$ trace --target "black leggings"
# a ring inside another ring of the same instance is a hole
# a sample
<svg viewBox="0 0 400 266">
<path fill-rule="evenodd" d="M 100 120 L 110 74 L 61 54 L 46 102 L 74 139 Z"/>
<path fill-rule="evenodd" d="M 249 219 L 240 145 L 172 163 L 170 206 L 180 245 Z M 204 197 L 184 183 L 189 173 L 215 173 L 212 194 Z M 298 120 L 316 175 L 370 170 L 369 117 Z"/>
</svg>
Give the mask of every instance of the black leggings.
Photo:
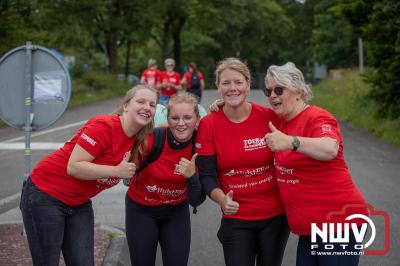
<svg viewBox="0 0 400 266">
<path fill-rule="evenodd" d="M 126 195 L 126 233 L 130 255 L 132 265 L 137 266 L 154 266 L 155 262 L 157 246 L 160 243 L 162 254 L 163 266 L 186 266 L 188 262 L 191 236 L 190 219 L 188 204 L 185 202 L 176 206 L 158 206 L 154 207 L 141 205 L 135 202 Z"/>
<path fill-rule="evenodd" d="M 244 220 L 228 218 L 222 219 L 220 228 L 218 232 L 218 237 L 223 246 L 225 262 L 227 266 L 254 266 L 257 258 L 257 266 L 277 266 L 281 265 L 290 230 L 287 222 L 286 215 L 279 215 L 269 219 L 261 220 Z"/>
</svg>

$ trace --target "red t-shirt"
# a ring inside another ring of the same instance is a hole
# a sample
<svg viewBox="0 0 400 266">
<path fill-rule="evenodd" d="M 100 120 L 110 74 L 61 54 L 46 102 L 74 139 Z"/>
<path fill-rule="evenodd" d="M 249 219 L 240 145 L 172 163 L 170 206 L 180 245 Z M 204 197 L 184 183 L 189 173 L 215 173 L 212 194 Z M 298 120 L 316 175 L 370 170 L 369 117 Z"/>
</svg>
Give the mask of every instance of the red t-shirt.
<svg viewBox="0 0 400 266">
<path fill-rule="evenodd" d="M 162 72 L 161 76 L 162 78 L 162 82 L 164 83 L 168 83 L 174 85 L 180 85 L 181 83 L 181 76 L 179 73 L 175 72 L 174 72 L 170 75 L 166 72 Z M 161 90 L 161 94 L 163 94 L 167 96 L 172 96 L 176 94 L 177 92 L 177 90 L 173 88 L 169 87 L 171 88 L 162 87 Z"/>
<path fill-rule="evenodd" d="M 156 89 L 157 84 L 161 83 L 161 71 L 157 70 L 159 69 L 150 68 L 145 70 L 144 71 L 142 74 L 142 78 L 143 78 L 145 83 L 150 87 Z"/>
<path fill-rule="evenodd" d="M 191 143 L 186 147 L 182 149 L 173 149 L 169 146 L 167 137 L 166 136 L 163 149 L 159 157 L 140 172 L 138 182 L 136 186 L 136 176 L 132 181 L 128 191 L 128 196 L 134 201 L 142 205 L 155 206 L 159 206 L 164 204 L 175 205 L 183 202 L 187 200 L 187 187 L 188 179 L 179 173 L 176 168 L 178 165 L 181 158 L 191 159 L 192 155 L 192 147 Z M 151 134 L 148 139 L 148 147 L 147 152 L 150 151 L 153 141 L 153 134 Z"/>
<path fill-rule="evenodd" d="M 269 120 L 276 123 L 277 117 L 271 109 L 252 103 L 252 109 L 250 115 L 245 121 L 238 123 L 234 123 L 228 119 L 221 108 L 219 112 L 212 113 L 202 118 L 199 127 L 196 144 L 196 151 L 199 155 L 206 156 L 216 155 L 216 158 L 218 179 L 220 188 L 226 193 L 233 190 L 233 200 L 238 202 L 240 206 L 238 212 L 234 215 L 227 215 L 223 214 L 223 217 L 230 218 L 236 218 L 246 220 L 257 220 L 266 219 L 277 215 L 283 212 L 283 206 L 280 197 L 277 183 L 274 175 L 273 160 L 273 154 L 267 146 L 264 138 L 265 134 L 270 133 L 268 125 Z"/>
<path fill-rule="evenodd" d="M 333 160 L 327 161 L 314 160 L 308 156 L 298 152 L 290 151 L 275 152 L 276 174 L 282 198 L 290 227 L 295 234 L 307 235 L 311 235 L 311 223 L 334 222 L 343 222 L 345 217 L 354 213 L 360 213 L 360 209 L 349 209 L 344 213 L 340 215 L 335 214 L 328 222 L 327 215 L 331 212 L 339 212 L 348 204 L 356 204 L 365 205 L 365 201 L 353 182 L 343 156 L 343 144 L 339 126 L 336 120 L 330 113 L 316 106 L 310 106 L 290 121 L 286 121 L 282 119 L 278 128 L 284 133 L 291 136 L 312 137 L 316 138 L 325 137 L 329 137 L 337 140 L 340 146 L 337 156 Z M 363 208 L 361 213 L 366 214 Z"/>
<path fill-rule="evenodd" d="M 103 190 L 115 185 L 121 180 L 117 177 L 112 177 L 95 180 L 82 180 L 74 177 L 67 174 L 67 164 L 73 149 L 77 143 L 95 158 L 92 163 L 103 165 L 110 165 L 114 166 L 119 164 L 126 153 L 130 151 L 134 145 L 135 139 L 127 137 L 122 128 L 119 115 L 98 115 L 89 120 L 76 134 L 71 140 L 65 143 L 63 147 L 47 156 L 40 161 L 32 171 L 30 176 L 33 183 L 42 191 L 58 199 L 64 203 L 71 206 L 76 206 L 84 203 Z"/>
<path fill-rule="evenodd" d="M 191 82 L 192 73 L 189 71 L 188 71 L 184 74 L 184 78 L 186 81 L 186 86 L 187 88 L 191 88 L 192 85 Z M 197 73 L 199 80 L 204 80 L 203 74 L 199 71 L 197 71 Z"/>
</svg>

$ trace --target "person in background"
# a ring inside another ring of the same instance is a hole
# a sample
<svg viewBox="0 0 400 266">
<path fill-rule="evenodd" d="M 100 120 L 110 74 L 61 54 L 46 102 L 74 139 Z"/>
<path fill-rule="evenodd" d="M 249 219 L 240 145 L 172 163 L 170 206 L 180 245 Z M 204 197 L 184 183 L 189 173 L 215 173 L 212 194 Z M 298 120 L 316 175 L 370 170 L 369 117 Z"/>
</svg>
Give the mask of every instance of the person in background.
<svg viewBox="0 0 400 266">
<path fill-rule="evenodd" d="M 182 79 L 181 84 L 186 86 L 186 91 L 195 95 L 200 103 L 201 101 L 202 95 L 202 91 L 203 91 L 205 87 L 205 83 L 203 75 L 200 71 L 197 70 L 197 68 L 196 64 L 192 62 L 192 63 L 189 64 L 189 69 L 184 75 Z"/>
<path fill-rule="evenodd" d="M 32 259 L 35 266 L 59 265 L 60 253 L 62 251 L 66 265 L 94 265 L 94 219 L 91 198 L 103 190 L 116 185 L 121 179 L 131 179 L 136 169 L 136 162 L 139 152 L 139 148 L 153 129 L 153 120 L 157 98 L 156 91 L 144 85 L 138 85 L 128 91 L 120 106 L 114 114 L 97 115 L 92 118 L 60 149 L 43 158 L 32 171 L 23 188 L 20 206 L 26 231 Z"/>
<path fill-rule="evenodd" d="M 218 237 L 223 247 L 225 262 L 227 266 L 254 266 L 255 262 L 259 265 L 281 265 L 282 259 L 289 234 L 289 230 L 273 167 L 274 159 L 273 154 L 267 146 L 264 136 L 271 132 L 267 125 L 269 121 L 276 123 L 278 118 L 271 109 L 248 101 L 248 96 L 250 92 L 251 77 L 249 69 L 243 62 L 236 58 L 226 58 L 219 63 L 216 70 L 216 86 L 226 104 L 217 112 L 211 113 L 201 120 L 198 131 L 196 145 L 196 151 L 199 155 L 197 159 L 201 183 L 206 194 L 220 206 L 222 213 L 221 225 L 218 232 Z"/>
<path fill-rule="evenodd" d="M 150 58 L 148 62 L 148 69 L 144 70 L 141 76 L 140 83 L 145 84 L 154 89 L 157 89 L 159 84 L 161 83 L 161 70 L 160 72 L 157 68 L 157 62 L 155 59 L 151 58 Z"/>
<path fill-rule="evenodd" d="M 165 69 L 167 69 L 162 73 L 161 78 L 162 82 L 159 86 L 160 90 L 160 96 L 159 103 L 165 106 L 167 106 L 170 97 L 176 95 L 179 90 L 181 90 L 181 75 L 177 72 L 174 71 L 175 66 L 175 62 L 173 58 L 168 58 L 164 61 L 165 65 Z"/>
<path fill-rule="evenodd" d="M 290 227 L 293 233 L 299 235 L 297 251 L 297 266 L 353 266 L 358 265 L 359 257 L 354 234 L 350 231 L 350 242 L 345 246 L 338 243 L 331 243 L 334 249 L 325 250 L 322 240 L 319 235 L 315 244 L 311 239 L 311 223 L 317 223 L 320 229 L 322 223 L 337 222 L 344 223 L 347 216 L 353 214 L 362 214 L 366 215 L 365 202 L 363 197 L 354 184 L 343 156 L 343 143 L 338 122 L 333 115 L 321 108 L 307 103 L 311 98 L 312 94 L 310 86 L 306 84 L 302 73 L 292 62 L 279 66 L 273 65 L 268 68 L 265 80 L 266 88 L 264 92 L 274 112 L 280 117 L 280 121 L 276 122 L 265 120 L 271 130 L 265 137 L 266 142 L 271 151 L 275 152 L 275 166 L 277 178 L 281 195 Z M 353 255 L 318 255 L 320 251 L 339 252 L 354 252 Z M 312 250 L 312 245 L 319 246 Z"/>
<path fill-rule="evenodd" d="M 188 203 L 194 207 L 200 205 L 205 199 L 205 194 L 203 193 L 195 165 L 194 142 L 195 137 L 194 133 L 200 118 L 197 101 L 193 95 L 185 93 L 171 97 L 167 108 L 168 128 L 162 128 L 166 133 L 165 142 L 159 157 L 145 168 L 133 179 L 128 190 L 126 200 L 126 232 L 132 265 L 143 266 L 155 265 L 156 251 L 159 242 L 161 247 L 163 266 L 186 266 L 188 262 L 191 236 L 190 217 Z M 147 153 L 148 155 L 154 143 L 155 135 L 150 135 L 148 141 Z"/>
</svg>

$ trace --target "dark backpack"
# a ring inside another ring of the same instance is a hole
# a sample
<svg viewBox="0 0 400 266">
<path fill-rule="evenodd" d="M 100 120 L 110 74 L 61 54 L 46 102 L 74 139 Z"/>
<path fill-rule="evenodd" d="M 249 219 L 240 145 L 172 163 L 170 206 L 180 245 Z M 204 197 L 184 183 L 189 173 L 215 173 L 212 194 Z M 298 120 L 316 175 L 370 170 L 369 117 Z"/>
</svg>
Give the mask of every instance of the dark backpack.
<svg viewBox="0 0 400 266">
<path fill-rule="evenodd" d="M 196 71 L 192 73 L 190 81 L 191 82 L 191 86 L 190 89 L 193 90 L 199 90 L 201 86 L 200 83 L 200 81 L 197 71 Z"/>
</svg>

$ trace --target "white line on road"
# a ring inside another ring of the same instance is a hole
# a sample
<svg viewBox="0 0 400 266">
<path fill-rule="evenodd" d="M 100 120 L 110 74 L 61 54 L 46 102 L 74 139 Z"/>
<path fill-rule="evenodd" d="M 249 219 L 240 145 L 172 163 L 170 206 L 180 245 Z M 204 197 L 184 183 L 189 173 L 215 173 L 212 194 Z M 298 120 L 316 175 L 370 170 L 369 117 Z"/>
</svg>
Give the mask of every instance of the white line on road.
<svg viewBox="0 0 400 266">
<path fill-rule="evenodd" d="M 75 123 L 67 124 L 68 125 L 58 127 L 40 132 L 31 134 L 31 137 L 34 137 L 43 135 L 57 131 L 81 125 L 87 122 L 87 120 L 83 120 Z M 26 137 L 22 136 L 20 137 L 19 137 L 3 141 L 7 143 L 12 142 L 23 140 Z"/>
<path fill-rule="evenodd" d="M 17 193 L 15 194 L 2 199 L 0 199 L 0 206 L 1 206 L 14 200 L 18 199 L 21 195 L 20 191 L 19 193 Z"/>
<path fill-rule="evenodd" d="M 60 148 L 65 143 L 59 143 L 41 142 L 32 142 L 31 145 L 31 149 L 34 150 L 55 150 Z M 15 142 L 11 143 L 0 142 L 0 150 L 24 150 L 25 148 L 25 144 L 24 142 L 20 142 L 16 143 Z"/>
</svg>

